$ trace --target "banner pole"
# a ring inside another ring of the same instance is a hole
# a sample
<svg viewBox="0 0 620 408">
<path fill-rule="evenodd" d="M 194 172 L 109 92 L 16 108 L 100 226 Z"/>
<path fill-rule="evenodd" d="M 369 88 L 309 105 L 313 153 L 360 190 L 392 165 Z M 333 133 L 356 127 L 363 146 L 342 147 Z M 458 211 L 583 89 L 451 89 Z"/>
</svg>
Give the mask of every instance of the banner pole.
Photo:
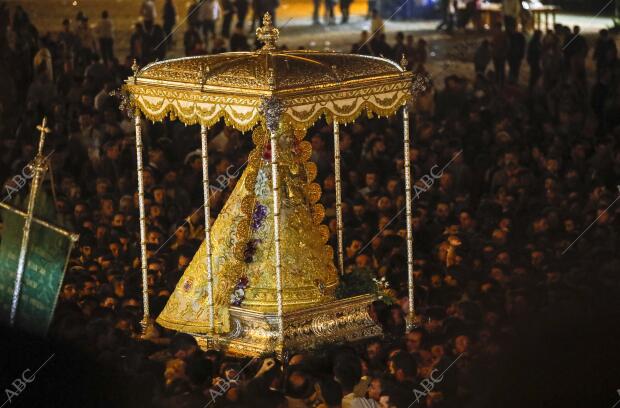
<svg viewBox="0 0 620 408">
<path fill-rule="evenodd" d="M 12 300 L 10 314 L 10 326 L 13 327 L 15 322 L 26 262 L 31 227 L 34 216 L 34 209 L 36 201 L 36 196 L 40 187 L 42 176 L 46 169 L 46 160 L 43 154 L 43 150 L 46 134 L 51 131 L 46 127 L 48 118 L 44 118 L 42 124 L 36 128 L 41 131 L 40 136 L 37 154 L 33 162 L 33 170 L 34 174 L 31 187 L 29 193 L 26 215 L 24 222 L 22 238 L 18 260 L 15 283 Z"/>
<path fill-rule="evenodd" d="M 57 226 L 51 223 L 33 216 L 32 218 L 32 222 L 47 228 L 59 234 L 69 238 L 75 243 L 79 238 L 79 234 L 74 233 L 67 230 L 63 228 Z M 27 218 L 27 213 L 19 209 L 13 207 L 5 203 L 0 202 L 0 208 L 4 209 L 17 215 L 23 218 Z"/>
</svg>

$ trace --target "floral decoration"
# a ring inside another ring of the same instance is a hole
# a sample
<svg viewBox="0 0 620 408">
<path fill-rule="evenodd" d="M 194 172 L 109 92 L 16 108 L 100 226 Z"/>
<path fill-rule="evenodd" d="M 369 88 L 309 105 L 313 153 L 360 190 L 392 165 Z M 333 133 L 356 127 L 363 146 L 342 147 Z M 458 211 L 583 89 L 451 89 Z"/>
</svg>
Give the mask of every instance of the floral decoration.
<svg viewBox="0 0 620 408">
<path fill-rule="evenodd" d="M 271 145 L 270 143 L 266 143 L 263 148 L 262 157 L 264 160 L 270 162 L 272 158 L 272 150 Z"/>
<path fill-rule="evenodd" d="M 394 304 L 396 300 L 396 295 L 393 289 L 391 289 L 388 282 L 384 276 L 379 279 L 374 278 L 372 279 L 376 286 L 376 294 L 379 300 L 381 300 L 385 303 L 389 305 Z"/>
<path fill-rule="evenodd" d="M 259 239 L 250 239 L 246 244 L 243 255 L 244 261 L 244 262 L 249 263 L 253 262 L 255 253 L 256 253 L 257 247 L 260 242 L 263 242 Z"/>
<path fill-rule="evenodd" d="M 253 231 L 260 229 L 264 223 L 268 210 L 266 206 L 257 202 L 252 215 L 251 227 Z"/>
<path fill-rule="evenodd" d="M 241 305 L 245 297 L 245 290 L 248 286 L 249 282 L 248 278 L 245 276 L 241 276 L 237 282 L 231 295 L 230 301 L 231 305 L 237 306 Z"/>
</svg>

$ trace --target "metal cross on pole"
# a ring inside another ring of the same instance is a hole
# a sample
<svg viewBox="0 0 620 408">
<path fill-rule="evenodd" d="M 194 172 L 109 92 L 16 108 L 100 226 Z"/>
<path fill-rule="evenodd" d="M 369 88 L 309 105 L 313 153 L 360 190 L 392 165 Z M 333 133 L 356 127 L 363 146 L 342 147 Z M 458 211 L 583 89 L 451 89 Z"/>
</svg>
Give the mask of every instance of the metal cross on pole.
<svg viewBox="0 0 620 408">
<path fill-rule="evenodd" d="M 10 325 L 14 326 L 16 315 L 26 262 L 31 227 L 34 215 L 34 208 L 36 200 L 36 196 L 41 183 L 42 177 L 46 170 L 46 159 L 43 155 L 43 151 L 46 135 L 50 130 L 47 126 L 47 118 L 44 118 L 41 125 L 36 127 L 40 132 L 40 136 L 37 154 L 33 162 L 33 173 L 32 184 L 30 188 L 25 219 L 16 275 L 16 279 L 13 294 L 10 313 Z"/>
</svg>

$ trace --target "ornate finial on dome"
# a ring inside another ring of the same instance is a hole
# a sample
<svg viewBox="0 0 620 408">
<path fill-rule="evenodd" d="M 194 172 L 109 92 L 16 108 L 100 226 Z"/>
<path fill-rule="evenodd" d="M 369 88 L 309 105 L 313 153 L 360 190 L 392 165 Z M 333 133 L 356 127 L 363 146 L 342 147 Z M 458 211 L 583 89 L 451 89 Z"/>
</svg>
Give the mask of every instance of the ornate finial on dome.
<svg viewBox="0 0 620 408">
<path fill-rule="evenodd" d="M 137 78 L 139 70 L 139 66 L 136 59 L 134 59 L 131 68 L 133 72 L 133 76 L 134 84 L 137 83 Z"/>
<path fill-rule="evenodd" d="M 408 60 L 405 55 L 403 52 L 400 62 L 401 67 L 406 70 L 408 64 Z"/>
<path fill-rule="evenodd" d="M 264 43 L 262 50 L 276 50 L 276 43 L 279 37 L 279 30 L 273 26 L 271 16 L 269 12 L 266 12 L 263 17 L 263 23 L 262 27 L 257 28 L 256 31 L 257 38 Z"/>
</svg>

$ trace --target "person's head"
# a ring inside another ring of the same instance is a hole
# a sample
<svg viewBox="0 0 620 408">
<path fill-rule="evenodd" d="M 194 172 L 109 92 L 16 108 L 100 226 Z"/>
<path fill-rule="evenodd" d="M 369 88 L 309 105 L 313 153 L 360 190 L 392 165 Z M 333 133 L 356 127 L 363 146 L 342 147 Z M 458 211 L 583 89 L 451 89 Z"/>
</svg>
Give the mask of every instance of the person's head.
<svg viewBox="0 0 620 408">
<path fill-rule="evenodd" d="M 155 179 L 152 168 L 146 167 L 143 172 L 143 184 L 144 182 L 145 189 L 149 189 L 153 186 L 155 182 Z"/>
<path fill-rule="evenodd" d="M 382 212 L 384 212 L 388 211 L 392 209 L 392 202 L 389 197 L 383 196 L 382 195 L 377 202 L 377 209 Z"/>
<path fill-rule="evenodd" d="M 368 171 L 365 175 L 365 186 L 373 188 L 378 186 L 378 176 L 376 172 L 374 171 Z"/>
<path fill-rule="evenodd" d="M 470 338 L 469 336 L 462 334 L 463 335 L 458 335 L 455 339 L 454 344 L 454 348 L 455 354 L 459 355 L 463 353 L 469 352 L 470 348 L 470 342 L 471 344 Z"/>
<path fill-rule="evenodd" d="M 535 219 L 532 225 L 532 227 L 534 234 L 541 234 L 546 233 L 549 229 L 549 224 L 545 216 L 540 216 Z"/>
<path fill-rule="evenodd" d="M 100 301 L 100 307 L 113 310 L 117 308 L 118 303 L 118 299 L 116 297 L 112 296 L 107 296 Z"/>
<path fill-rule="evenodd" d="M 435 212 L 435 216 L 442 221 L 443 221 L 447 220 L 450 215 L 450 207 L 448 203 L 446 202 L 438 202 L 436 206 Z"/>
<path fill-rule="evenodd" d="M 353 141 L 352 137 L 350 133 L 345 131 L 342 131 L 340 137 L 340 147 L 341 151 L 349 151 L 351 148 Z"/>
<path fill-rule="evenodd" d="M 177 266 L 180 270 L 184 270 L 189 264 L 191 260 L 191 255 L 186 253 L 180 253 L 178 257 Z"/>
<path fill-rule="evenodd" d="M 61 295 L 61 299 L 65 301 L 73 301 L 77 299 L 78 292 L 77 291 L 77 286 L 75 280 L 71 278 L 66 278 L 63 284 Z"/>
<path fill-rule="evenodd" d="M 116 160 L 119 158 L 120 154 L 120 146 L 118 143 L 114 142 L 109 142 L 104 145 L 105 157 L 111 160 Z"/>
<path fill-rule="evenodd" d="M 289 366 L 293 366 L 302 364 L 304 362 L 306 358 L 305 354 L 301 353 L 296 353 L 290 357 L 289 362 L 288 361 Z"/>
<path fill-rule="evenodd" d="M 366 211 L 366 208 L 364 204 L 360 202 L 357 202 L 353 204 L 353 212 L 356 217 L 361 218 L 363 217 Z"/>
<path fill-rule="evenodd" d="M 330 378 L 325 378 L 319 382 L 320 393 L 324 402 L 326 406 L 325 408 L 340 407 L 343 396 L 342 388 L 339 383 L 334 380 Z"/>
<path fill-rule="evenodd" d="M 84 130 L 88 128 L 92 125 L 93 121 L 92 116 L 90 111 L 86 110 L 85 110 L 81 112 L 80 113 L 78 117 L 78 122 L 81 130 Z"/>
<path fill-rule="evenodd" d="M 162 235 L 160 231 L 153 229 L 154 230 L 150 230 L 147 234 L 147 242 L 148 244 L 161 245 L 162 241 Z"/>
<path fill-rule="evenodd" d="M 368 397 L 373 400 L 377 402 L 379 402 L 381 394 L 383 391 L 383 382 L 381 378 L 377 377 L 376 377 L 371 380 L 371 381 L 368 388 Z"/>
<path fill-rule="evenodd" d="M 94 252 L 93 252 L 96 245 L 95 239 L 91 235 L 87 235 L 80 240 L 79 248 L 81 257 L 85 260 L 90 260 L 93 258 Z"/>
<path fill-rule="evenodd" d="M 324 150 L 325 146 L 325 142 L 321 136 L 320 134 L 316 134 L 312 136 L 311 141 L 312 146 L 313 150 L 319 152 Z"/>
<path fill-rule="evenodd" d="M 400 351 L 391 356 L 389 363 L 389 369 L 394 378 L 398 382 L 402 382 L 406 380 L 414 380 L 417 372 L 417 365 L 413 357 L 408 353 L 404 351 Z"/>
<path fill-rule="evenodd" d="M 408 352 L 411 353 L 418 352 L 422 348 L 423 338 L 423 331 L 419 329 L 415 329 L 406 334 L 406 347 Z"/>
<path fill-rule="evenodd" d="M 575 25 L 573 28 L 573 33 L 574 35 L 578 35 L 581 31 L 581 29 L 579 25 Z"/>
<path fill-rule="evenodd" d="M 449 172 L 444 172 L 441 176 L 439 180 L 440 184 L 440 188 L 445 191 L 449 191 L 453 186 L 453 184 L 454 176 Z"/>
<path fill-rule="evenodd" d="M 286 381 L 285 388 L 285 392 L 288 397 L 295 399 L 307 399 L 314 393 L 314 385 L 310 375 L 300 368 L 293 367 L 293 368 L 289 370 Z"/>
<path fill-rule="evenodd" d="M 183 243 L 188 239 L 189 235 L 189 229 L 187 225 L 188 224 L 183 223 L 176 229 L 174 235 L 177 242 Z"/>
<path fill-rule="evenodd" d="M 384 140 L 381 138 L 376 138 L 372 143 L 372 145 L 371 150 L 374 156 L 377 156 L 383 154 L 386 150 L 386 146 Z"/>
<path fill-rule="evenodd" d="M 101 18 L 103 19 L 107 19 L 109 16 L 109 14 L 107 10 L 103 10 L 101 14 Z"/>
<path fill-rule="evenodd" d="M 362 268 L 370 267 L 371 265 L 371 259 L 368 255 L 364 254 L 358 254 L 355 259 L 355 263 L 357 267 Z"/>
<path fill-rule="evenodd" d="M 84 15 L 82 15 L 81 18 L 78 19 L 80 26 L 84 28 L 88 28 L 88 17 Z"/>
<path fill-rule="evenodd" d="M 360 359 L 354 354 L 348 352 L 337 357 L 337 359 L 333 369 L 334 379 L 341 385 L 344 395 L 349 394 L 360 381 L 362 374 L 362 369 Z"/>
<path fill-rule="evenodd" d="M 597 225 L 601 226 L 608 225 L 612 219 L 612 214 L 607 210 L 609 209 L 602 206 L 601 207 L 597 209 L 596 213 L 597 217 L 595 218 Z"/>
<path fill-rule="evenodd" d="M 186 363 L 181 359 L 175 358 L 166 362 L 166 365 L 164 373 L 165 384 L 168 386 L 172 384 L 176 380 L 186 379 Z"/>
<path fill-rule="evenodd" d="M 165 263 L 162 259 L 158 258 L 152 258 L 147 260 L 148 266 L 148 271 L 159 277 L 160 276 L 164 273 L 165 269 Z"/>
<path fill-rule="evenodd" d="M 538 30 L 535 30 L 533 35 L 535 40 L 538 41 L 540 41 L 542 37 L 543 34 L 541 30 L 537 29 Z"/>
<path fill-rule="evenodd" d="M 91 278 L 86 278 L 81 281 L 81 282 L 79 286 L 79 291 L 80 297 L 93 296 L 95 295 L 96 291 L 96 282 Z"/>
<path fill-rule="evenodd" d="M 76 222 L 80 222 L 84 220 L 87 216 L 88 218 L 89 209 L 87 204 L 83 202 L 79 202 L 75 204 L 73 214 L 76 221 Z"/>
<path fill-rule="evenodd" d="M 165 201 L 166 195 L 166 191 L 164 187 L 162 186 L 155 186 L 152 190 L 153 199 L 156 204 L 163 205 Z"/>
<path fill-rule="evenodd" d="M 506 266 L 510 265 L 511 261 L 510 253 L 506 250 L 502 250 L 497 253 L 495 260 L 497 264 Z"/>
<path fill-rule="evenodd" d="M 213 367 L 211 361 L 206 359 L 198 358 L 194 358 L 189 360 L 188 364 L 186 366 L 186 373 L 191 385 L 197 388 L 201 388 L 206 385 L 210 385 L 213 372 Z"/>
<path fill-rule="evenodd" d="M 165 153 L 163 149 L 159 146 L 153 146 L 148 152 L 148 157 L 150 162 L 157 164 L 161 164 L 165 159 Z"/>
<path fill-rule="evenodd" d="M 326 191 L 334 191 L 335 189 L 335 180 L 334 175 L 331 174 L 326 177 L 325 178 L 323 182 L 323 190 Z"/>
<path fill-rule="evenodd" d="M 371 361 L 379 359 L 382 357 L 382 346 L 380 341 L 373 341 L 367 345 L 366 348 L 366 353 L 367 359 Z"/>
<path fill-rule="evenodd" d="M 466 210 L 462 210 L 459 215 L 459 219 L 460 229 L 464 231 L 468 231 L 470 230 L 474 227 L 475 223 L 475 222 L 472 217 L 470 212 Z"/>
<path fill-rule="evenodd" d="M 107 218 L 105 219 L 110 219 L 114 214 L 114 203 L 113 199 L 109 196 L 103 196 L 100 200 L 100 211 L 103 216 Z"/>
<path fill-rule="evenodd" d="M 533 249 L 531 252 L 530 258 L 532 266 L 538 268 L 542 266 L 545 260 L 545 256 L 544 252 L 540 249 Z"/>
<path fill-rule="evenodd" d="M 195 338 L 189 334 L 181 333 L 177 333 L 172 339 L 170 345 L 170 349 L 171 353 L 175 358 L 180 359 L 186 359 L 194 355 L 198 349 L 198 345 Z"/>
<path fill-rule="evenodd" d="M 386 190 L 391 196 L 395 196 L 399 194 L 400 192 L 400 183 L 398 178 L 393 177 L 389 179 L 388 180 L 386 184 Z"/>
</svg>

